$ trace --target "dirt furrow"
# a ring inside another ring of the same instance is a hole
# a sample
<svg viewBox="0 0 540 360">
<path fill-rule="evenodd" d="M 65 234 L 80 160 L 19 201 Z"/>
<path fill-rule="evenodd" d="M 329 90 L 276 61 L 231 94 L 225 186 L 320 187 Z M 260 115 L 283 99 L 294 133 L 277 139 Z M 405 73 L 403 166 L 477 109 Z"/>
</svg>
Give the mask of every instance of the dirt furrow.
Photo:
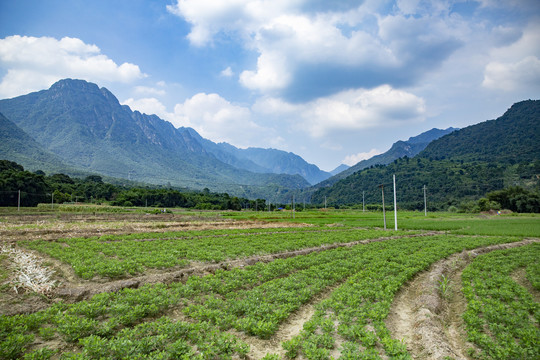
<svg viewBox="0 0 540 360">
<path fill-rule="evenodd" d="M 521 246 L 540 241 L 540 239 L 528 239 L 518 242 L 489 246 L 455 254 L 432 265 L 429 270 L 418 275 L 408 284 L 401 289 L 395 298 L 387 319 L 386 323 L 394 338 L 406 340 L 408 350 L 415 359 L 441 359 L 448 357 L 455 359 L 470 359 L 467 355 L 467 349 L 473 345 L 467 342 L 462 318 L 461 316 L 466 308 L 466 302 L 461 292 L 461 274 L 464 268 L 478 255 L 496 250 L 507 249 Z"/>
</svg>

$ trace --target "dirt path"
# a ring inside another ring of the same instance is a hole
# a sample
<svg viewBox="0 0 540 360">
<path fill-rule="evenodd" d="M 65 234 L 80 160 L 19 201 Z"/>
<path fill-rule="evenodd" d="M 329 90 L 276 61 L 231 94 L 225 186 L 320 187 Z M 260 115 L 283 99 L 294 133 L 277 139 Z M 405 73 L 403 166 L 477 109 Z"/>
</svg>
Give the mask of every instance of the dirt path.
<svg viewBox="0 0 540 360">
<path fill-rule="evenodd" d="M 388 317 L 386 323 L 394 338 L 406 340 L 408 350 L 415 359 L 441 359 L 448 357 L 455 359 L 470 359 L 467 355 L 467 349 L 474 345 L 467 343 L 463 321 L 461 316 L 466 308 L 466 302 L 461 292 L 461 272 L 477 255 L 496 250 L 513 248 L 540 241 L 540 239 L 528 239 L 518 242 L 491 246 L 462 252 L 451 256 L 432 265 L 429 270 L 418 275 L 396 295 Z"/>
</svg>

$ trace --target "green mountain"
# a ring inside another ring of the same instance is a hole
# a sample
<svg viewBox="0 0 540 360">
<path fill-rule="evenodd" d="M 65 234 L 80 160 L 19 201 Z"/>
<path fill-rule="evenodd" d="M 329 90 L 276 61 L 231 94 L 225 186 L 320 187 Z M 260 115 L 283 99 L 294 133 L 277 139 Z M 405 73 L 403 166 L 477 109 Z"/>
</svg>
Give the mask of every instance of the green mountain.
<svg viewBox="0 0 540 360">
<path fill-rule="evenodd" d="M 168 184 L 195 189 L 209 188 L 214 191 L 222 191 L 241 196 L 269 196 L 291 189 L 298 189 L 310 185 L 300 175 L 255 173 L 226 164 L 207 151 L 192 132 L 180 129 L 154 115 L 145 115 L 120 104 L 114 95 L 106 89 L 85 81 L 66 79 L 56 83 L 49 89 L 10 99 L 0 100 L 0 111 L 44 148 L 55 155 L 68 165 L 109 176 L 156 184 Z M 43 170 L 49 170 L 60 162 L 53 160 Z M 21 165 L 28 167 L 27 162 L 20 161 Z"/>
<path fill-rule="evenodd" d="M 19 163 L 24 163 L 27 169 L 31 171 L 35 171 L 46 167 L 56 172 L 65 172 L 71 169 L 59 157 L 46 150 L 32 138 L 16 125 L 0 113 L 0 159 L 13 161 Z"/>
<path fill-rule="evenodd" d="M 429 208 L 443 209 L 482 197 L 488 192 L 516 185 L 538 190 L 540 183 L 540 100 L 529 100 L 514 104 L 503 116 L 495 120 L 487 121 L 450 133 L 432 142 L 414 158 L 400 158 L 385 166 L 376 165 L 353 174 L 329 187 L 319 189 L 312 195 L 312 203 L 323 203 L 325 196 L 329 205 L 362 204 L 362 194 L 364 193 L 366 203 L 381 203 L 381 189 L 379 185 L 383 184 L 390 200 L 392 192 L 392 175 L 396 174 L 398 206 L 404 208 L 419 209 L 423 208 L 423 185 L 427 187 Z"/>
<path fill-rule="evenodd" d="M 429 143 L 439 138 L 456 130 L 457 129 L 451 127 L 445 130 L 434 128 L 414 137 L 410 137 L 407 141 L 398 141 L 392 145 L 390 149 L 384 153 L 374 156 L 369 159 L 363 160 L 352 166 L 347 168 L 315 186 L 319 188 L 330 186 L 352 174 L 375 165 L 385 165 L 389 164 L 395 160 L 406 156 L 411 157 L 415 156 L 428 146 Z"/>
</svg>

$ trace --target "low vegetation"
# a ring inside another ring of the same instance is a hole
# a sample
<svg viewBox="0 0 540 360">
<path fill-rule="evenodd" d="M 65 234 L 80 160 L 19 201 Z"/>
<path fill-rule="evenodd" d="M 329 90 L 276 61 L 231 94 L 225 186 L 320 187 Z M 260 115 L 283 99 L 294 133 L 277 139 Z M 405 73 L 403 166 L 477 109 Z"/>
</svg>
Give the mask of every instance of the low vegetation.
<svg viewBox="0 0 540 360">
<path fill-rule="evenodd" d="M 188 230 L 80 237 L 17 241 L 15 247 L 55 260 L 72 269 L 78 282 L 102 287 L 111 278 L 124 278 L 202 264 L 210 265 L 222 261 L 243 260 L 242 266 L 214 267 L 211 273 L 200 272 L 169 283 L 143 283 L 137 288 L 124 288 L 114 292 L 102 292 L 84 300 L 60 300 L 52 292 L 49 305 L 40 310 L 0 317 L 0 359 L 100 359 L 104 358 L 157 359 L 238 359 L 242 358 L 289 359 L 354 359 L 413 358 L 405 343 L 393 335 L 384 323 L 396 293 L 419 273 L 452 254 L 485 246 L 519 241 L 540 234 L 539 216 L 527 215 L 480 216 L 476 215 L 400 213 L 400 232 L 381 230 L 381 214 L 330 210 L 325 211 L 307 211 L 293 215 L 289 212 L 232 212 L 211 214 L 236 221 L 251 220 L 310 224 L 303 227 Z M 538 357 L 538 304 L 530 293 L 511 279 L 516 269 L 525 268 L 528 283 L 537 290 L 540 283 L 540 271 L 537 262 L 540 246 L 536 244 L 479 256 L 463 274 L 463 291 L 470 305 L 464 315 L 470 339 L 478 346 L 469 353 L 479 359 L 532 358 Z M 314 306 L 314 312 L 304 319 L 299 330 L 286 337 L 277 337 L 280 329 L 307 305 Z M 269 346 L 267 353 L 253 356 L 253 348 L 272 343 L 281 344 L 278 350 Z M 283 253 L 303 249 L 318 249 L 282 257 Z M 449 284 L 441 278 L 441 291 Z M 452 291 L 462 291 L 453 284 Z M 497 285 L 513 283 L 503 288 Z"/>
</svg>

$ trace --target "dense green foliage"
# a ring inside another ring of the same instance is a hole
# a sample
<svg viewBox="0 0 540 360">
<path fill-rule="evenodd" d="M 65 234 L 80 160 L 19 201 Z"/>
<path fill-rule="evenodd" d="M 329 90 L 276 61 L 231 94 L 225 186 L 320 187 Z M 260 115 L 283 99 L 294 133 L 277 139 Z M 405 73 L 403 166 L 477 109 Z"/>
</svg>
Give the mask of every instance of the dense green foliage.
<svg viewBox="0 0 540 360">
<path fill-rule="evenodd" d="M 434 128 L 419 135 L 408 139 L 407 141 L 398 141 L 385 153 L 374 156 L 369 159 L 363 160 L 343 171 L 320 183 L 313 187 L 314 189 L 329 186 L 346 177 L 364 169 L 377 165 L 386 165 L 391 163 L 397 159 L 404 157 L 414 157 L 423 150 L 424 150 L 429 143 L 457 129 L 454 128 L 450 128 L 443 130 Z"/>
<path fill-rule="evenodd" d="M 489 210 L 498 206 L 498 208 L 508 209 L 512 211 L 526 213 L 540 213 L 540 193 L 534 193 L 520 187 L 510 187 L 508 188 L 488 193 L 485 198 L 480 200 L 480 205 L 481 207 L 484 203 L 486 208 L 480 210 Z"/>
<path fill-rule="evenodd" d="M 462 277 L 463 281 L 463 292 L 467 300 L 467 309 L 463 316 L 467 327 L 468 339 L 480 348 L 481 352 L 471 349 L 470 353 L 476 358 L 483 359 L 540 359 L 540 332 L 539 328 L 540 320 L 540 307 L 528 290 L 514 281 L 511 276 L 516 270 L 525 269 L 528 281 L 536 290 L 540 292 L 540 267 L 538 261 L 540 257 L 540 244 L 532 244 L 519 248 L 497 251 L 480 256 L 464 270 Z"/>
<path fill-rule="evenodd" d="M 515 104 L 504 114 L 496 120 L 487 121 L 458 130 L 443 137 L 429 144 L 419 155 L 424 158 L 444 159 L 445 158 L 460 159 L 468 162 L 475 161 L 510 164 L 527 163 L 540 160 L 540 148 L 539 144 L 540 130 L 540 100 L 527 100 Z"/>
<path fill-rule="evenodd" d="M 414 158 L 401 158 L 386 166 L 377 166 L 355 173 L 330 187 L 319 189 L 312 197 L 312 203 L 323 203 L 325 196 L 328 204 L 334 205 L 361 204 L 363 191 L 367 203 L 381 203 L 381 192 L 379 185 L 384 183 L 387 193 L 387 203 L 391 203 L 392 187 L 392 175 L 396 174 L 398 207 L 409 209 L 420 209 L 424 208 L 423 185 L 427 186 L 428 209 L 445 209 L 463 206 L 467 211 L 476 205 L 476 201 L 490 192 L 517 185 L 528 189 L 533 197 L 540 191 L 540 146 L 540 100 L 534 102 L 530 100 L 515 104 L 499 119 L 485 122 L 453 132 L 431 143 L 427 148 Z M 524 206 L 525 211 L 531 211 L 529 206 Z M 522 211 L 522 207 L 516 207 L 517 211 Z"/>
<path fill-rule="evenodd" d="M 43 175 L 35 174 L 24 170 L 23 167 L 14 162 L 4 160 L 0 160 L 0 206 L 18 206 L 19 202 L 19 190 L 20 192 L 20 206 L 35 206 L 40 202 L 45 201 L 48 188 Z"/>
<path fill-rule="evenodd" d="M 180 207 L 213 210 L 240 210 L 247 207 L 253 209 L 262 210 L 266 208 L 266 202 L 260 199 L 254 200 L 249 200 L 245 198 L 232 197 L 225 193 L 212 193 L 207 189 L 200 191 L 182 191 L 170 188 L 139 188 L 105 183 L 99 175 L 90 175 L 82 179 L 78 178 L 72 178 L 65 174 L 43 175 L 40 171 L 33 173 L 24 170 L 22 166 L 6 160 L 0 160 L 0 206 L 17 206 L 18 196 L 18 191 L 21 190 L 21 206 L 35 206 L 39 203 L 50 203 L 61 204 L 67 202 L 76 202 L 97 203 L 106 202 L 113 205 L 130 207 L 134 206 L 145 207 Z"/>
</svg>

